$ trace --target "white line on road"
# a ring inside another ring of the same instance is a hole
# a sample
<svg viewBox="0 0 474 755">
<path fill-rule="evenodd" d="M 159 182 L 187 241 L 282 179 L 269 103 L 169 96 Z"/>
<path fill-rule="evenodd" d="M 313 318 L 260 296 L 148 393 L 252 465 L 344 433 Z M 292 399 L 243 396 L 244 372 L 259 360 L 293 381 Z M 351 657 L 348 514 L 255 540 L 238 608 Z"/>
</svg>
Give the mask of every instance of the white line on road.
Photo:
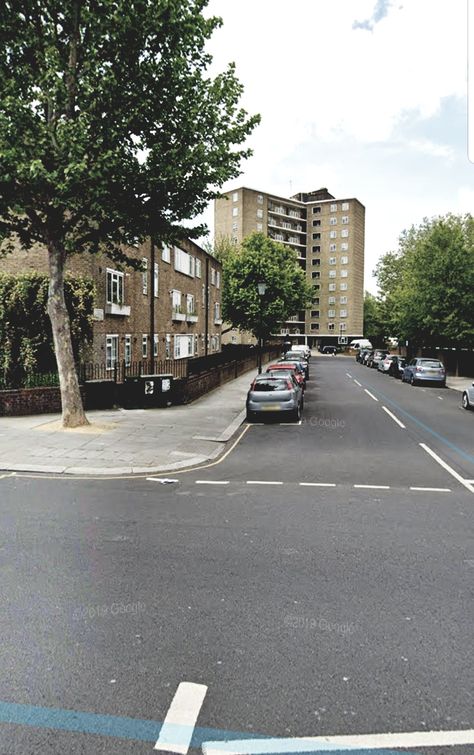
<svg viewBox="0 0 474 755">
<path fill-rule="evenodd" d="M 375 490 L 390 490 L 390 485 L 354 485 L 355 488 L 372 488 Z"/>
<path fill-rule="evenodd" d="M 300 482 L 299 485 L 301 486 L 328 487 L 336 487 L 336 483 L 328 483 L 308 482 Z"/>
<path fill-rule="evenodd" d="M 368 389 L 364 389 L 365 391 L 373 400 L 378 402 L 378 400 Z"/>
<path fill-rule="evenodd" d="M 146 480 L 149 481 L 160 482 L 158 483 L 167 484 L 176 483 L 180 481 L 178 479 L 164 478 L 151 477 L 147 477 Z"/>
<path fill-rule="evenodd" d="M 440 400 L 444 400 L 443 397 L 438 396 L 439 401 Z"/>
<path fill-rule="evenodd" d="M 354 378 L 354 383 L 355 383 L 360 387 L 362 387 L 361 383 L 355 379 Z"/>
<path fill-rule="evenodd" d="M 208 689 L 205 685 L 183 682 L 179 685 L 163 723 L 158 739 L 153 750 L 160 750 L 187 755 L 198 716 Z"/>
<path fill-rule="evenodd" d="M 431 731 L 358 735 L 328 736 L 285 739 L 269 739 L 222 741 L 206 742 L 202 744 L 203 755 L 265 755 L 269 753 L 314 752 L 327 752 L 331 750 L 352 750 L 390 748 L 435 747 L 459 746 L 474 744 L 474 729 L 453 731 Z"/>
<path fill-rule="evenodd" d="M 405 425 L 386 407 L 382 405 L 382 409 L 399 425 L 402 429 L 406 429 Z"/>
<path fill-rule="evenodd" d="M 346 375 L 350 378 L 352 378 L 352 375 L 350 373 L 346 372 Z"/>
<path fill-rule="evenodd" d="M 195 483 L 196 484 L 218 485 L 228 485 L 230 481 L 226 481 L 206 480 L 196 480 Z"/>
<path fill-rule="evenodd" d="M 409 488 L 411 489 L 410 490 L 418 491 L 431 492 L 452 492 L 451 489 L 446 488 L 424 487 L 417 487 L 413 486 Z"/>
<path fill-rule="evenodd" d="M 263 481 L 251 480 L 247 480 L 246 482 L 247 484 L 264 485 L 283 485 L 283 481 Z"/>
<path fill-rule="evenodd" d="M 418 444 L 441 466 L 459 482 L 465 487 L 472 493 L 474 494 L 474 488 L 470 481 L 466 480 L 459 474 L 449 465 L 442 459 L 430 448 L 424 443 Z"/>
</svg>

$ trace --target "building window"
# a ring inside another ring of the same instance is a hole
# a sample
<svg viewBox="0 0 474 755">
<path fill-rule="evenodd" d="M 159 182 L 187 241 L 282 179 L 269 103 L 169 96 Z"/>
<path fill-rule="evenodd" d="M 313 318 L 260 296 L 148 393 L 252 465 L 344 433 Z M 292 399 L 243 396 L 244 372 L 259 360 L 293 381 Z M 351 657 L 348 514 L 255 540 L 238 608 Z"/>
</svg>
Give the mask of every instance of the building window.
<svg viewBox="0 0 474 755">
<path fill-rule="evenodd" d="M 321 249 L 322 248 L 318 245 L 319 246 L 312 246 L 312 252 L 315 253 L 319 253 Z"/>
<path fill-rule="evenodd" d="M 238 200 L 238 192 L 233 192 L 232 196 L 233 202 L 237 202 Z"/>
<path fill-rule="evenodd" d="M 131 334 L 126 334 L 125 337 L 124 352 L 124 356 L 125 366 L 130 366 L 131 362 L 132 351 L 132 347 Z"/>
<path fill-rule="evenodd" d="M 193 355 L 194 343 L 194 339 L 193 335 L 174 335 L 174 358 L 176 359 L 185 358 Z"/>
<path fill-rule="evenodd" d="M 118 361 L 118 344 L 119 336 L 116 334 L 112 335 L 106 335 L 106 369 L 111 371 L 115 367 Z"/>
<path fill-rule="evenodd" d="M 233 207 L 232 211 L 232 215 L 233 217 L 237 217 L 239 213 L 238 207 Z"/>
<path fill-rule="evenodd" d="M 346 283 L 340 283 L 340 290 L 343 291 L 347 291 L 348 289 L 348 284 Z M 335 291 L 335 288 L 334 289 Z"/>
<path fill-rule="evenodd" d="M 142 336 L 142 358 L 145 359 L 148 357 L 148 335 L 144 334 Z"/>
<path fill-rule="evenodd" d="M 336 257 L 330 257 L 329 260 L 329 264 L 331 265 L 335 265 L 336 263 Z"/>
<path fill-rule="evenodd" d="M 344 322 L 339 324 L 339 329 L 342 333 L 342 331 L 346 331 L 347 327 L 347 324 Z"/>
<path fill-rule="evenodd" d="M 342 211 L 346 211 L 349 210 L 349 203 L 347 202 L 343 202 L 341 206 Z"/>
<path fill-rule="evenodd" d="M 320 258 L 313 258 L 312 261 L 312 266 L 320 266 L 320 262 L 321 262 Z"/>
<path fill-rule="evenodd" d="M 211 285 L 215 285 L 216 279 L 216 271 L 212 266 L 211 268 Z"/>
<path fill-rule="evenodd" d="M 331 204 L 330 207 L 330 212 L 337 212 L 337 204 Z"/>
<path fill-rule="evenodd" d="M 336 225 L 337 223 L 337 217 L 331 217 L 329 221 L 330 225 Z"/>
<path fill-rule="evenodd" d="M 341 256 L 341 264 L 345 265 L 348 264 L 348 256 Z"/>
<path fill-rule="evenodd" d="M 335 327 L 335 324 L 333 323 L 328 323 L 328 331 L 334 331 Z"/>
<path fill-rule="evenodd" d="M 171 336 L 170 334 L 166 334 L 165 339 L 165 356 L 166 360 L 171 358 Z"/>
<path fill-rule="evenodd" d="M 179 312 L 181 309 L 181 292 L 178 290 L 172 290 L 172 308 L 174 312 Z"/>
<path fill-rule="evenodd" d="M 328 304 L 335 304 L 336 300 L 336 298 L 335 296 L 331 296 L 329 297 L 328 298 Z"/>
<path fill-rule="evenodd" d="M 329 309 L 328 312 L 328 317 L 332 318 L 335 317 L 335 310 L 333 309 Z"/>
<path fill-rule="evenodd" d="M 340 304 L 347 304 L 347 296 L 340 296 Z"/>
<path fill-rule="evenodd" d="M 190 294 L 186 294 L 186 310 L 187 314 L 192 315 L 194 315 L 196 310 L 195 309 L 195 299 L 194 295 Z"/>
<path fill-rule="evenodd" d="M 349 236 L 349 232 L 348 229 L 343 229 L 341 232 L 341 237 L 343 237 L 347 238 Z"/>
<path fill-rule="evenodd" d="M 343 318 L 347 317 L 347 310 L 345 309 L 341 309 L 340 312 L 340 317 Z"/>
<path fill-rule="evenodd" d="M 319 318 L 320 316 L 320 311 L 318 310 L 312 310 L 311 313 L 311 317 L 314 318 Z"/>
<path fill-rule="evenodd" d="M 311 275 L 312 279 L 320 279 L 321 274 L 320 271 L 312 271 Z"/>
<path fill-rule="evenodd" d="M 313 214 L 316 214 L 321 213 L 321 206 L 316 206 L 312 208 Z"/>
<path fill-rule="evenodd" d="M 312 226 L 315 227 L 320 227 L 321 225 L 321 220 L 319 219 L 317 219 L 312 221 Z"/>
<path fill-rule="evenodd" d="M 262 194 L 258 194 L 257 197 L 257 201 L 259 204 L 263 204 L 263 196 Z"/>
<path fill-rule="evenodd" d="M 336 250 L 336 244 L 330 244 L 329 247 L 329 251 L 331 252 L 335 252 Z"/>
<path fill-rule="evenodd" d="M 107 284 L 106 286 L 107 290 L 106 294 L 107 298 L 107 303 L 123 304 L 124 300 L 124 273 L 108 269 L 106 272 L 107 278 Z"/>
<path fill-rule="evenodd" d="M 174 266 L 176 271 L 187 275 L 194 278 L 195 270 L 194 257 L 182 250 L 175 246 L 174 251 Z"/>
<path fill-rule="evenodd" d="M 258 219 L 259 217 L 259 219 L 263 218 L 263 209 L 258 208 L 256 214 Z"/>
<path fill-rule="evenodd" d="M 215 302 L 214 305 L 214 321 L 216 321 L 220 319 L 220 304 L 219 302 Z"/>
<path fill-rule="evenodd" d="M 341 242 L 341 251 L 347 251 L 348 249 L 348 244 L 347 242 L 343 242 L 342 244 Z"/>
<path fill-rule="evenodd" d="M 216 288 L 220 288 L 220 271 L 217 270 L 216 273 Z"/>
<path fill-rule="evenodd" d="M 341 221 L 343 225 L 344 224 L 348 224 L 349 222 L 349 217 L 347 216 L 343 216 Z"/>
<path fill-rule="evenodd" d="M 196 257 L 195 264 L 195 274 L 197 278 L 201 278 L 202 277 L 201 268 L 201 260 L 197 258 Z"/>
<path fill-rule="evenodd" d="M 319 323 L 311 323 L 310 327 L 311 329 L 311 330 L 315 331 L 319 330 Z"/>
<path fill-rule="evenodd" d="M 341 270 L 340 272 L 340 276 L 343 278 L 348 277 L 348 271 L 346 270 Z"/>
<path fill-rule="evenodd" d="M 331 278 L 335 278 L 336 276 L 336 271 L 334 270 L 330 270 L 329 273 L 329 277 Z"/>
<path fill-rule="evenodd" d="M 155 333 L 153 337 L 153 356 L 156 358 L 158 355 L 158 334 Z"/>
<path fill-rule="evenodd" d="M 261 232 L 263 230 L 263 226 L 262 223 L 257 222 L 256 226 L 257 230 L 257 231 Z"/>
<path fill-rule="evenodd" d="M 156 298 L 158 297 L 159 283 L 159 270 L 158 263 L 154 263 L 154 297 Z"/>
<path fill-rule="evenodd" d="M 319 240 L 321 237 L 321 233 L 319 232 L 317 232 L 312 234 L 312 239 L 315 240 Z"/>
<path fill-rule="evenodd" d="M 171 249 L 168 245 L 163 243 L 162 254 L 162 259 L 164 262 L 171 263 Z"/>
<path fill-rule="evenodd" d="M 329 233 L 329 237 L 332 239 L 337 238 L 337 231 L 333 230 L 332 229 Z"/>
<path fill-rule="evenodd" d="M 142 290 L 143 294 L 148 294 L 148 262 L 147 258 L 143 258 L 142 261 Z"/>
<path fill-rule="evenodd" d="M 336 284 L 334 283 L 329 283 L 328 290 L 331 291 L 335 291 L 336 289 Z"/>
</svg>

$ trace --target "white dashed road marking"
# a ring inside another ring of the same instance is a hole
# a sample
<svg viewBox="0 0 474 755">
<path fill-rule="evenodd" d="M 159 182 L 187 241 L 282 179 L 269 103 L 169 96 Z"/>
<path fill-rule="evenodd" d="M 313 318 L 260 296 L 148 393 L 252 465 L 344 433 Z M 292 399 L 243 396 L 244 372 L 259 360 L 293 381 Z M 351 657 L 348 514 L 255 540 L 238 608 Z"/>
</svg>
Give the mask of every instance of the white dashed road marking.
<svg viewBox="0 0 474 755">
<path fill-rule="evenodd" d="M 399 425 L 402 429 L 406 429 L 405 425 L 386 407 L 382 405 L 382 409 Z"/>
<path fill-rule="evenodd" d="M 283 481 L 264 481 L 252 480 L 248 480 L 247 479 L 246 484 L 265 485 L 283 485 Z"/>
<path fill-rule="evenodd" d="M 218 485 L 228 485 L 229 481 L 206 480 L 197 480 L 196 479 L 195 484 L 199 484 Z"/>
<path fill-rule="evenodd" d="M 372 489 L 390 489 L 390 486 L 381 485 L 361 484 L 354 484 L 353 488 Z"/>
<path fill-rule="evenodd" d="M 355 383 L 360 387 L 362 387 L 361 383 L 355 379 L 354 378 L 354 383 Z"/>
<path fill-rule="evenodd" d="M 474 494 L 474 488 L 471 482 L 465 479 L 460 475 L 449 465 L 442 459 L 430 448 L 424 443 L 420 443 L 419 445 L 441 466 L 459 482 L 465 487 L 472 493 Z"/>
<path fill-rule="evenodd" d="M 445 488 L 423 487 L 415 487 L 413 486 L 409 489 L 414 491 L 433 492 L 452 492 L 451 489 Z"/>
<path fill-rule="evenodd" d="M 198 716 L 208 689 L 206 685 L 183 682 L 179 685 L 163 723 L 158 739 L 153 750 L 159 750 L 187 755 Z"/>
<path fill-rule="evenodd" d="M 317 487 L 336 487 L 336 483 L 329 483 L 309 482 L 300 482 L 299 484 L 300 486 Z"/>
<path fill-rule="evenodd" d="M 347 376 L 352 379 L 352 375 L 350 373 L 346 373 Z"/>
<path fill-rule="evenodd" d="M 368 389 L 364 389 L 364 390 L 373 400 L 378 402 L 378 398 L 375 397 Z"/>
</svg>

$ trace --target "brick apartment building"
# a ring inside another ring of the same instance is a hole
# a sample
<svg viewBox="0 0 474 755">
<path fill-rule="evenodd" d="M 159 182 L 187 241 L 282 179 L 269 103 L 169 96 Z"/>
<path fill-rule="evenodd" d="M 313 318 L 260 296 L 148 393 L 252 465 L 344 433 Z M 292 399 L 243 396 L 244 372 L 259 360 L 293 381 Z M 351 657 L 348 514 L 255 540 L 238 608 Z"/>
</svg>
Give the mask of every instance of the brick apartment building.
<svg viewBox="0 0 474 755">
<path fill-rule="evenodd" d="M 365 208 L 356 198 L 336 198 L 325 188 L 307 193 L 299 193 L 288 199 L 240 186 L 215 202 L 215 238 L 228 237 L 237 243 L 254 231 L 259 231 L 293 249 L 300 265 L 313 286 L 315 297 L 311 308 L 294 314 L 287 322 L 282 323 L 279 335 L 288 334 L 294 342 L 307 343 L 313 346 L 336 343 L 341 336 L 351 339 L 363 336 L 364 256 Z"/>
<path fill-rule="evenodd" d="M 90 277 L 95 285 L 93 340 L 88 359 L 99 364 L 106 362 L 106 368 L 112 370 L 117 362 L 128 364 L 145 359 L 177 359 L 214 353 L 221 350 L 221 264 L 191 240 L 184 240 L 177 245 L 156 245 L 153 253 L 150 241 L 126 250 L 127 256 L 142 261 L 142 270 L 136 270 L 129 266 L 120 266 L 103 255 L 82 254 L 70 257 L 67 262 L 67 273 Z M 44 272 L 48 270 L 46 250 L 38 244 L 27 252 L 20 249 L 1 259 L 0 269 L 6 272 L 25 272 L 29 270 Z"/>
</svg>

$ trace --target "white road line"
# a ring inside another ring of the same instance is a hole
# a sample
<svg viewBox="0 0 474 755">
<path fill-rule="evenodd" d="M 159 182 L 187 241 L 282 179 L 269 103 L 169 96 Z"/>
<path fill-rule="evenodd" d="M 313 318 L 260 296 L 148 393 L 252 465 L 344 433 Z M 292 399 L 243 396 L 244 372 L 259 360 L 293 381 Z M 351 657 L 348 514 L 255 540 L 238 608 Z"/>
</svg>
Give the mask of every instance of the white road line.
<svg viewBox="0 0 474 755">
<path fill-rule="evenodd" d="M 346 372 L 346 375 L 350 378 L 352 378 L 352 375 L 351 374 Z"/>
<path fill-rule="evenodd" d="M 206 480 L 195 480 L 195 484 L 219 485 L 228 485 L 230 481 L 226 481 Z"/>
<path fill-rule="evenodd" d="M 364 389 L 365 391 L 373 400 L 378 402 L 378 400 L 368 389 Z"/>
<path fill-rule="evenodd" d="M 441 466 L 459 482 L 465 487 L 472 493 L 474 494 L 474 489 L 473 485 L 470 481 L 466 480 L 459 475 L 455 470 L 442 459 L 430 448 L 424 443 L 418 444 Z"/>
<path fill-rule="evenodd" d="M 382 409 L 399 425 L 402 429 L 406 429 L 405 425 L 386 407 L 382 405 Z"/>
<path fill-rule="evenodd" d="M 302 486 L 307 486 L 312 487 L 310 486 L 319 487 L 336 487 L 336 483 L 328 483 L 308 482 L 300 482 L 299 485 Z"/>
<path fill-rule="evenodd" d="M 474 479 L 470 480 L 467 480 L 465 481 L 471 484 L 474 484 Z"/>
<path fill-rule="evenodd" d="M 160 750 L 187 755 L 198 716 L 207 692 L 208 686 L 186 682 L 179 683 L 179 685 L 163 723 L 158 739 L 153 750 Z"/>
<path fill-rule="evenodd" d="M 146 480 L 149 481 L 158 482 L 163 484 L 167 484 L 176 483 L 180 481 L 177 479 L 165 478 L 151 477 L 147 477 Z"/>
<path fill-rule="evenodd" d="M 417 487 L 413 486 L 409 488 L 411 489 L 410 490 L 418 491 L 433 492 L 452 492 L 451 489 L 445 488 L 423 487 Z"/>
<path fill-rule="evenodd" d="M 362 387 L 361 383 L 355 379 L 354 378 L 354 383 L 355 383 L 360 387 Z"/>
<path fill-rule="evenodd" d="M 375 490 L 390 490 L 390 485 L 354 485 L 355 488 L 372 488 Z"/>
<path fill-rule="evenodd" d="M 431 731 L 358 735 L 328 736 L 285 739 L 269 739 L 222 741 L 206 742 L 202 744 L 203 755 L 265 755 L 269 753 L 314 752 L 328 752 L 328 750 L 350 750 L 390 748 L 435 747 L 459 746 L 474 744 L 474 729 L 453 731 Z"/>
<path fill-rule="evenodd" d="M 440 400 L 444 400 L 443 397 L 438 396 L 439 401 Z"/>
<path fill-rule="evenodd" d="M 246 484 L 265 485 L 283 485 L 283 481 L 262 481 L 252 480 L 248 480 L 247 479 Z"/>
</svg>

